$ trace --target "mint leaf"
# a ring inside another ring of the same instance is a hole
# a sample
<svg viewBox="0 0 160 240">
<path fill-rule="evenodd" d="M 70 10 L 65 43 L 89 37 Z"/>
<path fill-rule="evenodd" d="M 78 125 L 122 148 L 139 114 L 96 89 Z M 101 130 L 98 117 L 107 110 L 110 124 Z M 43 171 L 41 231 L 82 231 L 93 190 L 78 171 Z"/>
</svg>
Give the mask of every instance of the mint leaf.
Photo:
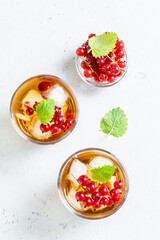
<svg viewBox="0 0 160 240">
<path fill-rule="evenodd" d="M 104 166 L 96 168 L 95 168 L 91 170 L 92 176 L 91 175 L 92 180 L 96 181 L 96 182 L 101 184 L 105 183 L 110 180 L 115 171 L 116 167 L 115 166 L 105 165 Z"/>
<path fill-rule="evenodd" d="M 110 32 L 112 33 L 105 33 L 98 36 L 94 36 L 90 38 L 88 42 L 92 52 L 92 54 L 95 58 L 99 58 L 105 56 L 110 53 L 114 49 L 116 44 L 117 35 L 118 34 Z"/>
<path fill-rule="evenodd" d="M 100 125 L 101 131 L 107 134 L 108 135 L 112 135 L 117 138 L 120 137 L 126 132 L 127 128 L 127 120 L 126 115 L 125 115 L 123 110 L 119 107 L 113 109 L 106 114 L 105 115 L 102 119 Z"/>
<path fill-rule="evenodd" d="M 36 109 L 38 117 L 42 124 L 43 123 L 45 125 L 47 125 L 52 119 L 55 111 L 54 100 L 49 98 L 47 99 L 42 101 L 38 104 L 36 105 Z"/>
</svg>

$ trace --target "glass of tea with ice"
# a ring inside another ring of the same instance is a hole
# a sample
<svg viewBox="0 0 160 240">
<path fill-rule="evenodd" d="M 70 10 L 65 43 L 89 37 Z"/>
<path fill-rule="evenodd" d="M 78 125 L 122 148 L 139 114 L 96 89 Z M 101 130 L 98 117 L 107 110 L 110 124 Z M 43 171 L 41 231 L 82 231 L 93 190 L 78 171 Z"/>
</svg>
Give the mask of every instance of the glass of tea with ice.
<svg viewBox="0 0 160 240">
<path fill-rule="evenodd" d="M 27 140 L 37 143 L 44 144 L 53 144 L 61 140 L 68 135 L 74 128 L 76 124 L 78 116 L 78 104 L 75 95 L 71 89 L 64 81 L 57 77 L 49 75 L 40 75 L 31 78 L 22 83 L 15 92 L 12 98 L 10 108 L 11 118 L 13 125 L 16 130 L 21 136 Z"/>
<path fill-rule="evenodd" d="M 59 173 L 58 182 L 58 188 L 60 197 L 65 206 L 73 213 L 81 217 L 89 219 L 98 219 L 107 217 L 114 213 L 121 207 L 125 200 L 127 196 L 128 190 L 128 181 L 126 173 L 123 167 L 119 161 L 114 155 L 109 152 L 102 149 L 94 148 L 87 148 L 79 151 L 75 153 L 66 160 L 61 169 Z"/>
</svg>

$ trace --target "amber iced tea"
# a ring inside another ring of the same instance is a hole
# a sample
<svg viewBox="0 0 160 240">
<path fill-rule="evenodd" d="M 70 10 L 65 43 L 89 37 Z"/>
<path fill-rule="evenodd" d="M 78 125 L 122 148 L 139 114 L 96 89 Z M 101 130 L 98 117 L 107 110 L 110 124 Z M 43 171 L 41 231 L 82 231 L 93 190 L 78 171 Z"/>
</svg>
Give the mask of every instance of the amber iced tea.
<svg viewBox="0 0 160 240">
<path fill-rule="evenodd" d="M 34 142 L 45 144 L 55 143 L 60 140 L 65 136 L 69 134 L 74 127 L 75 126 L 78 113 L 78 108 L 76 99 L 71 89 L 60 79 L 56 77 L 49 75 L 40 75 L 31 78 L 24 82 L 20 86 L 16 91 L 12 98 L 11 105 L 11 116 L 15 127 L 18 133 L 22 136 Z M 40 102 L 48 98 L 53 99 L 55 103 L 55 114 L 52 120 L 49 124 L 49 128 L 51 128 L 48 132 L 45 125 L 44 132 L 42 124 L 38 118 L 35 105 Z M 67 125 L 67 120 L 68 122 L 69 125 Z M 61 121 L 61 123 L 58 122 Z"/>
<path fill-rule="evenodd" d="M 73 155 L 65 162 L 60 171 L 59 176 L 58 184 L 60 196 L 66 207 L 73 212 L 82 217 L 92 219 L 104 218 L 112 214 L 119 209 L 125 200 L 127 195 L 128 189 L 127 177 L 124 169 L 115 156 L 104 150 L 100 149 L 85 149 L 78 152 Z M 89 180 L 88 184 L 92 181 L 92 177 L 91 170 L 99 167 L 103 167 L 104 165 L 108 166 L 109 165 L 116 168 L 114 173 L 110 180 L 103 184 L 96 184 L 96 190 L 88 192 L 89 188 L 88 189 L 85 183 L 82 187 L 77 180 L 78 180 L 80 176 L 86 176 Z M 84 192 L 86 198 L 92 202 L 88 207 L 83 204 L 87 204 L 83 196 L 82 196 Z M 82 192 L 80 201 L 77 200 L 76 196 L 77 192 Z M 114 198 L 113 194 L 118 191 L 119 199 Z M 118 188 L 116 184 L 120 185 L 119 189 L 115 189 L 115 185 Z M 106 189 L 106 193 L 103 192 L 99 193 L 98 192 Z M 100 193 L 100 197 L 96 198 Z"/>
</svg>

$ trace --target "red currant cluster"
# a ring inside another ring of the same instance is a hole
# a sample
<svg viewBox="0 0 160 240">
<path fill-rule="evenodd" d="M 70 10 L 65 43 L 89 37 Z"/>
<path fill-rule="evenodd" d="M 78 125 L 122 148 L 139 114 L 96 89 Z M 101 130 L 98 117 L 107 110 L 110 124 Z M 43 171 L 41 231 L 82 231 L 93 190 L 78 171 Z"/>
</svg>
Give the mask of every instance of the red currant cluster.
<svg viewBox="0 0 160 240">
<path fill-rule="evenodd" d="M 72 114 L 69 114 L 68 113 L 66 121 L 61 111 L 61 108 L 55 106 L 55 113 L 52 120 L 51 119 L 51 123 L 54 122 L 52 125 L 48 124 L 46 125 L 42 124 L 40 125 L 40 129 L 42 132 L 46 132 L 50 131 L 53 133 L 51 134 L 57 133 L 61 131 L 65 131 L 67 130 L 73 125 L 74 117 Z M 30 107 L 30 103 L 31 102 L 27 101 L 24 104 L 25 109 L 26 107 L 26 114 L 29 115 L 33 115 L 34 111 L 36 111 L 36 109 L 35 108 L 38 103 L 37 101 L 33 106 L 34 107 Z"/>
<path fill-rule="evenodd" d="M 126 66 L 125 61 L 120 60 L 125 56 L 124 48 L 124 44 L 122 40 L 121 42 L 117 36 L 117 40 L 116 45 L 112 52 L 105 56 L 100 58 L 96 58 L 93 56 L 91 50 L 89 53 L 90 48 L 88 44 L 88 40 L 84 43 L 82 47 L 80 47 L 76 50 L 76 54 L 82 58 L 84 60 L 81 62 L 81 66 L 84 71 L 83 73 L 86 78 L 93 78 L 97 82 L 102 82 L 106 81 L 110 83 L 113 83 L 117 77 L 121 77 Z M 88 39 L 96 35 L 94 34 L 90 34 L 88 38 Z"/>
<path fill-rule="evenodd" d="M 123 186 L 122 182 L 120 181 L 115 181 L 114 184 L 114 188 L 111 190 L 104 186 L 103 185 L 97 186 L 96 182 L 92 181 L 90 181 L 86 175 L 81 175 L 77 180 L 80 185 L 83 189 L 85 191 L 80 191 L 76 192 L 75 197 L 77 200 L 83 203 L 84 207 L 93 207 L 93 209 L 98 209 L 102 206 L 100 205 L 109 206 L 107 207 L 111 206 L 116 202 L 120 201 L 121 198 L 120 193 L 121 193 L 120 190 Z M 108 195 L 107 197 L 105 196 Z M 97 190 L 98 188 L 98 192 Z"/>
<path fill-rule="evenodd" d="M 52 125 L 48 124 L 47 125 L 41 124 L 40 127 L 41 131 L 44 132 L 48 132 L 49 130 L 53 133 L 51 134 L 57 133 L 61 131 L 65 131 L 69 129 L 73 124 L 74 116 L 71 114 L 67 115 L 66 121 L 61 111 L 61 108 L 60 108 L 56 106 L 55 107 L 55 113 L 51 121 L 51 123 L 54 122 Z"/>
</svg>

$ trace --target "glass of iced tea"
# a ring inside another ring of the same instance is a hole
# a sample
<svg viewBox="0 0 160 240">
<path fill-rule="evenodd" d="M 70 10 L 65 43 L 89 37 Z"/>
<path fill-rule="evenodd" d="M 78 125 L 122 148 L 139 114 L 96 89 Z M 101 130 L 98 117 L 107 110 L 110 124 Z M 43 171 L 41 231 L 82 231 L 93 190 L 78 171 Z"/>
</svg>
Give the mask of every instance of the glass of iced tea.
<svg viewBox="0 0 160 240">
<path fill-rule="evenodd" d="M 107 151 L 102 149 L 96 148 L 87 148 L 79 151 L 70 156 L 64 163 L 60 170 L 58 180 L 58 189 L 60 197 L 66 208 L 75 214 L 81 217 L 89 219 L 99 219 L 107 217 L 111 215 L 117 211 L 123 204 L 126 199 L 128 191 L 128 181 L 127 177 L 126 172 L 121 164 L 118 159 L 114 155 Z"/>
<path fill-rule="evenodd" d="M 15 92 L 12 97 L 10 107 L 11 119 L 14 127 L 19 134 L 21 136 L 27 140 L 31 141 L 35 143 L 44 144 L 53 144 L 61 140 L 70 134 L 74 128 L 77 122 L 78 116 L 78 104 L 75 96 L 73 92 L 69 86 L 61 79 L 57 77 L 50 75 L 38 75 L 27 80 L 20 85 Z"/>
</svg>

